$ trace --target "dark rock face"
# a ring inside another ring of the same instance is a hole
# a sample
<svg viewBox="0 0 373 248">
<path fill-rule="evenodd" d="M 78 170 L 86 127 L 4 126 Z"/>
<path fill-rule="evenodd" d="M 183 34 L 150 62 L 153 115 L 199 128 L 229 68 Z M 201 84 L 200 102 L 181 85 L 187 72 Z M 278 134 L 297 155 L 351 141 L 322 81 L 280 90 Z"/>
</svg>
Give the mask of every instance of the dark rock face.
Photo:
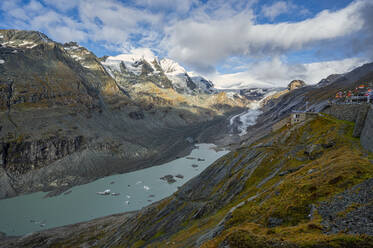
<svg viewBox="0 0 373 248">
<path fill-rule="evenodd" d="M 310 160 L 314 160 L 321 156 L 323 152 L 323 146 L 319 144 L 313 144 L 308 146 L 307 146 L 305 151 L 304 154 L 307 155 Z"/>
<path fill-rule="evenodd" d="M 166 181 L 170 184 L 174 183 L 177 181 L 175 180 L 173 175 L 166 175 L 162 177 L 159 179 Z"/>
<path fill-rule="evenodd" d="M 203 82 L 205 84 L 207 89 L 209 89 L 213 87 L 214 86 L 212 82 L 207 80 L 203 78 L 202 77 L 201 82 Z"/>
<path fill-rule="evenodd" d="M 144 119 L 144 117 L 145 117 L 143 112 L 141 111 L 136 111 L 134 112 L 130 112 L 129 115 L 130 118 L 133 119 L 137 120 Z"/>
<path fill-rule="evenodd" d="M 142 68 L 141 75 L 148 75 L 148 74 L 153 72 L 154 71 L 150 64 L 147 62 L 143 60 L 141 64 L 138 64 L 138 66 L 142 65 Z"/>
<path fill-rule="evenodd" d="M 189 76 L 188 74 L 185 74 L 186 78 L 187 87 L 192 90 L 193 90 L 197 87 L 196 85 Z"/>
<path fill-rule="evenodd" d="M 332 234 L 340 232 L 345 232 L 353 234 L 364 234 L 373 235 L 373 183 L 373 179 L 370 179 L 360 184 L 355 186 L 343 193 L 338 195 L 331 200 L 330 201 L 321 203 L 317 210 L 323 219 L 322 223 L 326 232 Z"/>
<path fill-rule="evenodd" d="M 325 87 L 332 83 L 336 80 L 340 78 L 341 77 L 343 76 L 339 74 L 333 74 L 331 75 L 326 78 L 321 80 L 317 85 L 317 87 Z"/>
<path fill-rule="evenodd" d="M 12 90 L 13 84 L 10 82 L 0 82 L 0 110 L 9 110 L 10 106 L 10 101 L 12 97 Z"/>
<path fill-rule="evenodd" d="M 247 89 L 242 89 L 240 90 L 240 94 L 249 100 L 254 100 L 258 101 L 260 100 L 267 94 L 274 91 L 281 91 L 285 89 L 283 88 L 264 88 L 266 89 L 258 88 L 251 88 Z"/>
<path fill-rule="evenodd" d="M 51 137 L 47 139 L 31 141 L 22 141 L 22 140 L 6 143 L 0 143 L 0 157 L 2 157 L 2 162 L 3 168 L 13 175 L 18 175 L 23 174 L 32 169 L 40 168 L 69 154 L 71 154 L 81 149 L 83 142 L 83 136 L 78 136 L 74 138 L 70 138 Z"/>
<path fill-rule="evenodd" d="M 279 173 L 279 176 L 284 176 L 295 172 L 303 168 L 304 167 L 303 165 L 292 169 L 286 170 Z"/>
<path fill-rule="evenodd" d="M 282 219 L 274 217 L 270 217 L 268 220 L 268 222 L 267 226 L 271 228 L 274 227 L 282 225 L 283 221 Z"/>
</svg>

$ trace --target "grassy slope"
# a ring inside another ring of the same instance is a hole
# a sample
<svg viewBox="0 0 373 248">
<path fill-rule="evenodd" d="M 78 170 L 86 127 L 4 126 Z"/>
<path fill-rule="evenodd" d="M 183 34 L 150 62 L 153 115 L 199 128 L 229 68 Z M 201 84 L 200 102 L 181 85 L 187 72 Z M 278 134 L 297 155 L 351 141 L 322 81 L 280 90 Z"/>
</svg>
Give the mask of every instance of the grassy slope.
<svg viewBox="0 0 373 248">
<path fill-rule="evenodd" d="M 353 123 L 338 120 L 325 116 L 309 122 L 291 131 L 285 128 L 261 140 L 256 144 L 271 144 L 259 149 L 267 155 L 248 180 L 244 189 L 231 203 L 213 214 L 200 220 L 196 220 L 185 223 L 185 229 L 172 236 L 171 240 L 153 244 L 154 247 L 161 247 L 166 244 L 176 247 L 192 246 L 197 236 L 216 225 L 232 207 L 256 195 L 255 199 L 236 209 L 229 220 L 225 225 L 224 231 L 214 239 L 205 243 L 202 247 L 218 247 L 221 242 L 229 243 L 231 247 L 261 247 L 283 245 L 290 247 L 322 247 L 326 245 L 333 247 L 344 247 L 349 244 L 354 244 L 350 247 L 368 247 L 373 244 L 373 239 L 368 237 L 344 234 L 330 235 L 323 234 L 320 217 L 315 212 L 313 218 L 309 217 L 311 206 L 347 189 L 373 176 L 373 167 L 367 155 L 363 153 L 358 139 L 352 138 Z M 316 159 L 302 161 L 305 155 L 304 148 L 312 144 L 336 144 L 328 148 L 321 148 L 316 151 Z M 282 166 L 281 171 L 297 168 L 305 166 L 292 173 L 282 176 L 277 175 L 259 187 L 259 183 L 270 175 L 277 168 Z M 270 228 L 268 224 L 270 218 L 283 219 L 282 225 Z M 238 150 L 233 157 L 251 150 L 252 146 Z M 232 176 L 238 181 L 242 169 Z"/>
</svg>

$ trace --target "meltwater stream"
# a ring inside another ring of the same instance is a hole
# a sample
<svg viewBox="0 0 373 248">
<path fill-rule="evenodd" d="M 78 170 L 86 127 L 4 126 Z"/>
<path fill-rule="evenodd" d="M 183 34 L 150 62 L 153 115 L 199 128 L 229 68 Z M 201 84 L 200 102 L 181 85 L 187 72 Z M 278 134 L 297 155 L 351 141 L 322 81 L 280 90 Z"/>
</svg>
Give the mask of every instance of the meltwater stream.
<svg viewBox="0 0 373 248">
<path fill-rule="evenodd" d="M 138 210 L 151 203 L 162 199 L 170 195 L 175 192 L 177 188 L 200 173 L 216 160 L 227 153 L 229 151 L 216 151 L 213 144 L 198 144 L 197 148 L 193 149 L 190 155 L 172 161 L 164 164 L 128 173 L 109 176 L 84 185 L 76 186 L 63 194 L 54 197 L 44 198 L 47 193 L 41 192 L 0 200 L 0 232 L 3 232 L 10 236 L 15 235 L 23 235 L 32 232 L 50 228 L 81 222 L 116 213 Z M 185 177 L 183 178 L 175 177 L 177 182 L 170 184 L 166 181 L 159 179 L 166 175 L 177 175 L 179 174 Z M 102 192 L 110 188 L 111 193 L 119 193 L 119 195 L 99 195 L 95 192 Z"/>
</svg>

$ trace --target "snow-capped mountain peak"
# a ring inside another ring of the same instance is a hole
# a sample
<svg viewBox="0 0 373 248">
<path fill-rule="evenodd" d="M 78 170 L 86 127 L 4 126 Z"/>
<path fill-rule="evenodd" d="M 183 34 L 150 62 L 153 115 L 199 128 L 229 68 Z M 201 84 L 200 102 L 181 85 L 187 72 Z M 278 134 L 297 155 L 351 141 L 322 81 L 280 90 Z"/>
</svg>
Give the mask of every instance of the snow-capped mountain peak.
<svg viewBox="0 0 373 248">
<path fill-rule="evenodd" d="M 184 74 L 188 72 L 181 66 L 176 62 L 173 60 L 166 58 L 164 58 L 160 60 L 160 65 L 163 70 L 166 74 L 173 74 L 171 75 Z"/>
<path fill-rule="evenodd" d="M 156 84 L 162 87 L 167 87 L 167 83 L 165 80 L 171 83 L 171 87 L 180 92 L 191 94 L 195 92 L 208 94 L 214 92 L 212 82 L 194 73 L 190 73 L 174 60 L 166 58 L 159 59 L 150 49 L 143 48 L 141 49 L 137 49 L 131 50 L 131 53 L 107 57 L 102 63 L 109 73 L 114 79 L 122 78 L 134 77 L 139 76 L 152 77 L 151 81 L 155 81 Z M 132 82 L 141 82 L 140 78 L 139 80 L 129 80 Z M 162 77 L 158 81 L 153 77 Z"/>
<path fill-rule="evenodd" d="M 113 69 L 121 72 L 121 65 L 130 72 L 138 76 L 142 73 L 142 66 L 145 62 L 150 65 L 153 72 L 159 72 L 159 68 L 154 64 L 159 64 L 158 56 L 157 58 L 154 54 L 150 49 L 145 48 L 141 49 L 135 49 L 131 50 L 131 53 L 127 54 L 122 54 L 115 56 L 111 56 L 107 57 L 105 61 L 101 64 L 108 67 L 112 70 Z"/>
</svg>

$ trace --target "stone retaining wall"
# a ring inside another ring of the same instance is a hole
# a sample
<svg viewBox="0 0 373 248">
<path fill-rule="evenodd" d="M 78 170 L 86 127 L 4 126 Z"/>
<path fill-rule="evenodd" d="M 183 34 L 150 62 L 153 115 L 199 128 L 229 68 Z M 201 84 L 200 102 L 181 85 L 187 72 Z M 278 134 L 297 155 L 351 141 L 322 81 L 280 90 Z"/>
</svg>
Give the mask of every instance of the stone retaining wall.
<svg viewBox="0 0 373 248">
<path fill-rule="evenodd" d="M 358 119 L 359 113 L 361 114 L 359 115 L 363 115 L 367 113 L 369 109 L 369 104 L 333 104 L 328 107 L 321 112 L 323 112 L 334 117 L 338 119 L 354 122 Z"/>
<path fill-rule="evenodd" d="M 371 152 L 373 152 L 373 107 L 372 105 L 366 117 L 365 123 L 360 137 L 360 141 L 363 147 Z"/>
</svg>

